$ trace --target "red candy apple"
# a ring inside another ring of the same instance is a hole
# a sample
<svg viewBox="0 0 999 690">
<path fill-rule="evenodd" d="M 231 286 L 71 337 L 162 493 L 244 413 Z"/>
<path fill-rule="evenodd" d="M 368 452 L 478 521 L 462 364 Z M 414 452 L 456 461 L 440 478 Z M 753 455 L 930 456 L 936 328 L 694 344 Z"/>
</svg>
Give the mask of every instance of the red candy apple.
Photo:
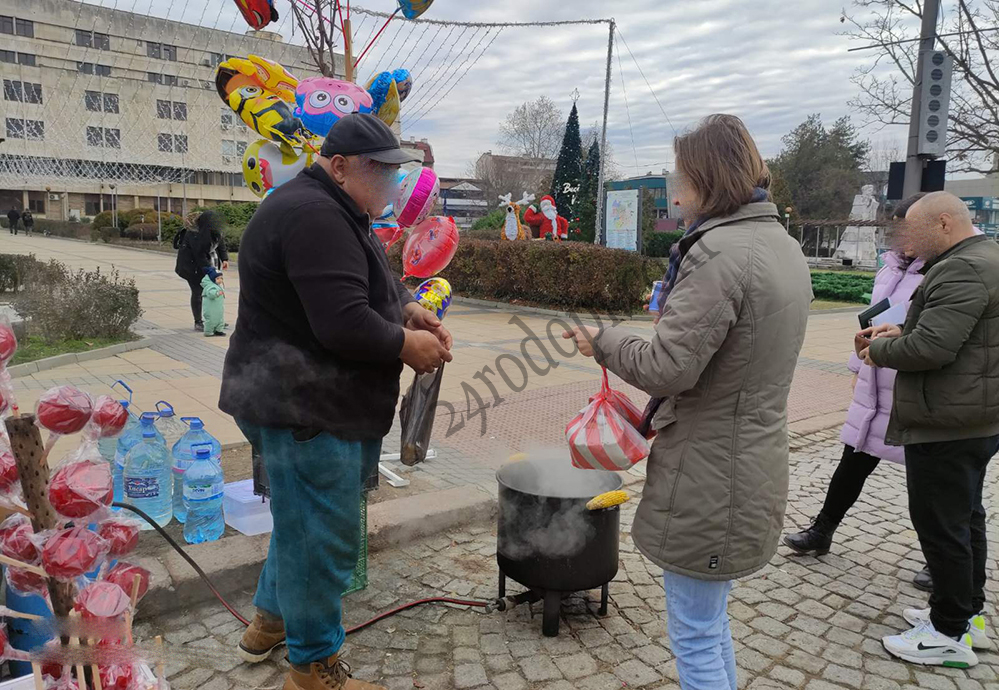
<svg viewBox="0 0 999 690">
<path fill-rule="evenodd" d="M 48 390 L 39 399 L 36 409 L 36 413 L 39 424 L 53 433 L 64 435 L 76 433 L 83 429 L 90 419 L 93 409 L 93 404 L 89 395 L 72 386 L 59 386 Z"/>
<path fill-rule="evenodd" d="M 44 597 L 47 593 L 47 583 L 43 576 L 18 568 L 6 567 L 7 584 L 13 590 L 22 594 L 37 594 Z"/>
<path fill-rule="evenodd" d="M 86 459 L 68 463 L 57 470 L 51 481 L 49 493 L 49 499 L 54 509 L 62 516 L 72 519 L 80 519 L 91 515 L 101 507 L 110 505 L 113 500 L 113 481 L 109 464 L 105 462 L 96 463 Z"/>
<path fill-rule="evenodd" d="M 17 341 L 14 333 L 10 325 L 5 320 L 0 322 L 0 366 L 5 365 L 13 356 L 17 349 Z"/>
<path fill-rule="evenodd" d="M 101 437 L 115 436 L 123 430 L 128 420 L 128 413 L 121 403 L 110 396 L 101 395 L 94 402 L 91 422 L 97 425 Z"/>
<path fill-rule="evenodd" d="M 132 682 L 133 675 L 131 666 L 123 665 L 118 666 L 101 666 L 99 669 L 102 687 L 106 690 L 128 690 L 133 687 Z"/>
<path fill-rule="evenodd" d="M 16 463 L 16 459 L 11 451 L 3 446 L 2 442 L 0 442 L 0 493 L 6 493 L 10 491 L 19 480 L 19 475 Z"/>
<path fill-rule="evenodd" d="M 74 607 L 84 618 L 93 619 L 99 618 L 106 619 L 113 619 L 124 614 L 130 605 L 129 597 L 119 585 L 109 581 L 98 581 L 88 586 L 78 594 Z"/>
<path fill-rule="evenodd" d="M 137 600 L 141 600 L 147 592 L 150 584 L 150 572 L 144 568 L 124 562 L 118 562 L 106 575 L 105 580 L 119 585 L 130 597 L 133 587 L 133 583 L 135 575 L 139 575 L 140 581 Z"/>
<path fill-rule="evenodd" d="M 24 515 L 16 514 L 4 520 L 0 525 L 0 553 L 10 558 L 26 563 L 33 564 L 39 560 L 39 551 L 32 538 L 34 534 L 32 526 L 28 518 Z"/>
<path fill-rule="evenodd" d="M 60 580 L 71 580 L 96 568 L 107 553 L 108 545 L 97 533 L 82 525 L 58 531 L 46 541 L 42 553 L 42 566 L 49 575 Z"/>
<path fill-rule="evenodd" d="M 125 518 L 110 518 L 100 523 L 98 530 L 99 535 L 110 544 L 110 555 L 117 558 L 126 555 L 135 549 L 138 543 L 140 529 L 139 524 L 132 520 Z"/>
</svg>

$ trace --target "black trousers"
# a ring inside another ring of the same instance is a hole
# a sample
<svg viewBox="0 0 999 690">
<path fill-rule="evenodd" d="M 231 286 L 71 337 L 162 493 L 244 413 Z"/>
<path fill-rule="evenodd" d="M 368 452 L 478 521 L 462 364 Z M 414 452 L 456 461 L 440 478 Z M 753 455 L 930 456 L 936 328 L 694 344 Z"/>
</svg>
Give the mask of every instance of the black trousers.
<svg viewBox="0 0 999 690">
<path fill-rule="evenodd" d="M 202 304 L 203 294 L 200 279 L 187 279 L 191 290 L 191 297 L 190 304 L 195 323 L 202 323 Z"/>
<path fill-rule="evenodd" d="M 985 438 L 907 445 L 905 449 L 910 516 L 933 578 L 934 590 L 930 598 L 931 621 L 938 632 L 955 638 L 967 631 L 969 619 L 983 610 L 985 597 L 987 547 L 986 514 L 982 502 L 983 486 L 989 461 L 999 450 L 999 436 Z"/>
<path fill-rule="evenodd" d="M 856 451 L 851 445 L 844 445 L 843 454 L 830 482 L 822 512 L 826 517 L 836 523 L 840 523 L 848 511 L 855 503 L 861 494 L 866 480 L 879 464 L 880 459 L 866 453 Z"/>
</svg>

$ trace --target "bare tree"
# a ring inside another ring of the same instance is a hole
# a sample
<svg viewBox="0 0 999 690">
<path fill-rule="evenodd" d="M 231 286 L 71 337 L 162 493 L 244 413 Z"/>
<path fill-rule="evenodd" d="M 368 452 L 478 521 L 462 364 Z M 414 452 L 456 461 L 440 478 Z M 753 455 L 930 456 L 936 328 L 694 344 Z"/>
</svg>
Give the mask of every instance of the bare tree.
<svg viewBox="0 0 999 690">
<path fill-rule="evenodd" d="M 541 96 L 535 101 L 522 104 L 509 114 L 500 127 L 500 146 L 513 155 L 532 158 L 555 159 L 561 147 L 565 126 L 565 119 L 560 109 L 546 96 Z"/>
<path fill-rule="evenodd" d="M 488 202 L 498 204 L 498 197 L 510 193 L 519 198 L 522 193 L 537 193 L 542 190 L 542 194 L 547 194 L 551 184 L 552 170 L 532 165 L 528 162 L 485 154 L 480 154 L 476 161 L 467 165 L 466 176 L 478 181 L 486 196 Z"/>
<path fill-rule="evenodd" d="M 900 162 L 905 160 L 905 153 L 897 140 L 884 138 L 874 141 L 868 141 L 868 151 L 863 166 L 864 173 L 888 172 L 892 162 Z"/>
<path fill-rule="evenodd" d="M 312 60 L 317 69 L 323 76 L 332 78 L 336 77 L 335 71 L 334 44 L 335 35 L 337 31 L 334 27 L 333 17 L 335 4 L 332 0 L 315 0 L 314 6 L 316 10 L 304 9 L 293 1 L 291 5 L 296 22 L 303 35 Z"/>
<path fill-rule="evenodd" d="M 999 30 L 999 0 L 959 0 L 951 4 L 948 18 L 938 29 L 937 45 L 954 59 L 954 79 L 951 91 L 947 146 L 950 171 L 988 173 L 999 168 Z M 864 115 L 868 124 L 886 125 L 909 125 L 912 87 L 915 78 L 920 42 L 909 40 L 917 36 L 923 10 L 922 0 L 854 0 L 855 14 L 843 14 L 842 21 L 851 26 L 844 35 L 873 46 L 871 63 L 858 70 L 852 79 L 861 92 L 849 104 Z M 892 68 L 890 75 L 884 72 L 885 65 Z"/>
</svg>

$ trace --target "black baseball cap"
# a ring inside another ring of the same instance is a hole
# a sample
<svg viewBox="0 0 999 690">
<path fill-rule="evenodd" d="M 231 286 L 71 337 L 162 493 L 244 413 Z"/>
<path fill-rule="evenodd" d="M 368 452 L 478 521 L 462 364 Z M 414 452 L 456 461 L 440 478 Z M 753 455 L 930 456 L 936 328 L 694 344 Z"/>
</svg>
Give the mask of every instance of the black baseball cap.
<svg viewBox="0 0 999 690">
<path fill-rule="evenodd" d="M 321 148 L 321 156 L 329 158 L 335 155 L 347 156 L 362 155 L 382 163 L 400 165 L 404 163 L 423 161 L 423 153 L 418 151 L 410 152 L 403 150 L 391 129 L 384 122 L 374 115 L 355 113 L 340 118 L 331 128 Z"/>
</svg>

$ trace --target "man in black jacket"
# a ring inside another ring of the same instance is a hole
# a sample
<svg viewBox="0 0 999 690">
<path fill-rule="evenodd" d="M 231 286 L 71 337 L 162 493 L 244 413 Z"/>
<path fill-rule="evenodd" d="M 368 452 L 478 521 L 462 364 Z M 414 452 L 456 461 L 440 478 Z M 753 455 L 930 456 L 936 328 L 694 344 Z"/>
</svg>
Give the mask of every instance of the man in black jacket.
<svg viewBox="0 0 999 690">
<path fill-rule="evenodd" d="M 391 427 L 404 363 L 423 374 L 450 360 L 451 337 L 433 314 L 419 306 L 392 272 L 380 242 L 369 224 L 392 197 L 399 165 L 414 158 L 401 150 L 391 130 L 373 115 L 346 115 L 330 130 L 317 163 L 275 191 L 260 206 L 242 237 L 239 260 L 240 288 L 238 318 L 225 363 L 219 408 L 231 414 L 263 458 L 270 484 L 274 525 L 269 551 L 254 601 L 258 613 L 239 645 L 240 656 L 252 663 L 262 661 L 285 640 L 292 668 L 283 690 L 370 690 L 378 687 L 352 679 L 338 653 L 345 637 L 341 621 L 341 595 L 349 587 L 360 545 L 360 497 L 364 481 L 377 469 L 382 439 Z"/>
<path fill-rule="evenodd" d="M 13 206 L 7 214 L 8 219 L 9 223 L 9 229 L 10 233 L 16 235 L 18 230 L 18 223 L 21 217 L 19 212 Z"/>
<path fill-rule="evenodd" d="M 971 667 L 979 662 L 973 648 L 989 647 L 984 615 L 987 550 L 986 524 L 982 496 L 988 463 L 999 448 L 999 246 L 986 236 L 976 233 L 965 203 L 951 193 L 935 192 L 915 203 L 906 215 L 903 240 L 926 262 L 922 270 L 926 277 L 914 293 L 903 328 L 886 325 L 860 333 L 859 355 L 869 364 L 897 369 L 893 405 L 886 441 L 904 446 L 910 515 L 934 582 L 929 609 L 906 609 L 902 615 L 915 628 L 901 635 L 884 637 L 884 647 L 895 656 L 917 663 L 958 667 Z M 875 336 L 867 349 L 862 349 L 865 335 Z"/>
</svg>

